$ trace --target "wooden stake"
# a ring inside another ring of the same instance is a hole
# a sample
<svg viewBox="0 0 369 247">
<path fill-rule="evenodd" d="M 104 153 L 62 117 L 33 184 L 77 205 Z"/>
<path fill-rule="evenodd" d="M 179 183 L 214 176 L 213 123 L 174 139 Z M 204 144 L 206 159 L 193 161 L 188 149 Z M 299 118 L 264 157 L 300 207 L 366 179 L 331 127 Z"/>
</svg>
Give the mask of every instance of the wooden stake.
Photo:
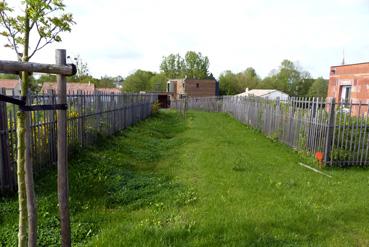
<svg viewBox="0 0 369 247">
<path fill-rule="evenodd" d="M 59 211 L 61 223 L 61 243 L 63 247 L 67 247 L 71 246 L 71 242 L 70 223 L 68 202 L 69 198 L 68 177 L 67 150 L 67 143 L 66 120 L 66 110 L 57 110 L 57 153 L 58 158 L 57 162 L 58 178 L 58 193 Z M 66 104 L 66 77 L 63 75 L 57 75 L 57 104 Z M 56 64 L 61 66 L 66 64 L 66 50 L 58 49 L 56 52 Z"/>
</svg>

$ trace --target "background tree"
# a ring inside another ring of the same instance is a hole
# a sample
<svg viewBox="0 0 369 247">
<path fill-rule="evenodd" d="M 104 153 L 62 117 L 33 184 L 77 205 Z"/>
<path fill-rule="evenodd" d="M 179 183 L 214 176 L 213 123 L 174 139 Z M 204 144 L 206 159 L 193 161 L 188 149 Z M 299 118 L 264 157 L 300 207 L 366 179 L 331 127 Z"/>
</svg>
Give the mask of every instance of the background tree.
<svg viewBox="0 0 369 247">
<path fill-rule="evenodd" d="M 313 97 L 320 97 L 325 98 L 327 97 L 328 85 L 328 80 L 326 80 L 321 77 L 319 77 L 313 82 L 308 92 L 308 96 Z"/>
<path fill-rule="evenodd" d="M 136 72 L 128 76 L 125 81 L 124 84 L 123 90 L 126 92 L 132 92 L 149 91 L 151 88 L 150 83 L 150 79 L 155 75 L 153 72 L 141 70 L 137 70 Z"/>
<path fill-rule="evenodd" d="M 197 53 L 193 51 L 188 51 L 185 56 L 185 75 L 190 79 L 207 79 L 209 75 L 209 70 L 208 72 L 209 64 L 209 60 L 207 56 L 203 56 L 200 52 Z"/>
<path fill-rule="evenodd" d="M 96 80 L 95 85 L 98 88 L 114 88 L 115 86 L 116 78 L 105 75 L 106 76 L 102 76 L 99 80 Z"/>
<path fill-rule="evenodd" d="M 65 6 L 62 0 L 23 0 L 18 2 L 17 11 L 14 11 L 15 6 L 10 6 L 7 1 L 3 0 L 0 4 L 0 34 L 8 40 L 4 46 L 13 49 L 19 61 L 27 62 L 40 50 L 49 44 L 55 41 L 60 43 L 61 39 L 60 34 L 66 31 L 71 31 L 71 25 L 74 23 L 72 15 L 64 13 Z M 26 213 L 28 209 L 28 246 L 36 246 L 36 211 L 35 207 L 32 168 L 29 161 L 25 165 L 25 158 L 26 116 L 24 112 L 17 112 L 17 138 L 18 146 L 17 171 L 19 202 L 19 219 L 18 246 L 26 246 L 27 218 Z M 29 73 L 23 72 L 21 77 L 22 79 L 21 96 L 25 97 L 29 86 Z M 33 39 L 30 34 L 35 34 L 34 38 L 36 42 L 32 45 Z"/>
<path fill-rule="evenodd" d="M 259 85 L 260 79 L 256 73 L 255 69 L 254 69 L 250 67 L 248 68 L 242 72 L 235 74 L 231 71 L 227 71 L 221 74 L 219 78 L 220 90 L 220 94 L 223 95 L 233 95 L 238 94 L 244 92 L 246 88 L 253 89 L 258 87 Z"/>
<path fill-rule="evenodd" d="M 200 52 L 197 53 L 193 51 L 188 51 L 185 55 L 184 59 L 178 54 L 171 54 L 163 58 L 160 67 L 161 72 L 165 74 L 167 78 L 171 79 L 178 78 L 182 78 L 186 76 L 191 79 L 205 79 L 209 78 L 209 70 L 208 72 L 209 64 L 209 60 L 207 56 L 203 56 Z"/>
<path fill-rule="evenodd" d="M 168 78 L 167 77 L 164 73 L 158 73 L 160 74 L 156 74 L 150 78 L 149 82 L 150 86 L 150 91 L 155 92 L 165 92 L 166 90 Z"/>
<path fill-rule="evenodd" d="M 303 70 L 289 60 L 285 59 L 282 62 L 278 70 L 273 70 L 269 76 L 265 78 L 260 85 L 261 88 L 276 89 L 284 92 L 292 96 L 306 96 L 311 85 L 312 81 L 309 73 Z"/>
<path fill-rule="evenodd" d="M 221 95 L 233 95 L 242 92 L 242 89 L 237 82 L 237 80 L 236 76 L 232 71 L 228 70 L 221 74 L 219 78 L 219 84 L 220 90 L 219 90 Z"/>
<path fill-rule="evenodd" d="M 160 66 L 160 70 L 167 76 L 165 77 L 173 79 L 176 78 L 180 78 L 184 77 L 185 63 L 183 58 L 178 54 L 171 54 L 163 58 Z"/>
</svg>

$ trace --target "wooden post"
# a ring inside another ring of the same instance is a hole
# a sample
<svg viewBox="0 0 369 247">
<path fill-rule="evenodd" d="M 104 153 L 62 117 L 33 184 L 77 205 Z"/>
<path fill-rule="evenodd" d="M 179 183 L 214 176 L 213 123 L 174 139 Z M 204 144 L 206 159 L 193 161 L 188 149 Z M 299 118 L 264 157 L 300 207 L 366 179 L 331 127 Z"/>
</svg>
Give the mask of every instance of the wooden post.
<svg viewBox="0 0 369 247">
<path fill-rule="evenodd" d="M 327 134 L 325 147 L 324 154 L 324 163 L 327 164 L 329 159 L 330 154 L 332 150 L 333 140 L 335 124 L 335 98 L 333 98 L 331 99 L 328 123 L 327 129 L 328 128 Z M 332 161 L 331 159 L 331 163 L 332 165 Z"/>
<path fill-rule="evenodd" d="M 26 187 L 27 201 L 28 223 L 28 246 L 31 247 L 36 246 L 37 238 L 37 212 L 36 199 L 34 187 L 33 171 L 32 158 L 31 152 L 32 152 L 32 112 L 25 112 L 25 129 L 26 127 L 25 136 L 25 171 L 26 171 L 25 175 Z M 27 93 L 27 106 L 32 104 L 31 94 L 29 90 Z"/>
<path fill-rule="evenodd" d="M 66 117 L 66 110 L 57 110 L 57 151 L 58 159 L 57 163 L 58 179 L 58 194 L 59 210 L 61 225 L 61 245 L 64 247 L 71 246 L 71 241 L 70 224 L 69 213 L 68 200 L 69 196 L 68 179 L 67 147 Z M 57 75 L 57 104 L 66 104 L 66 77 L 63 75 Z M 66 65 L 66 50 L 58 49 L 56 52 L 56 65 Z"/>
</svg>

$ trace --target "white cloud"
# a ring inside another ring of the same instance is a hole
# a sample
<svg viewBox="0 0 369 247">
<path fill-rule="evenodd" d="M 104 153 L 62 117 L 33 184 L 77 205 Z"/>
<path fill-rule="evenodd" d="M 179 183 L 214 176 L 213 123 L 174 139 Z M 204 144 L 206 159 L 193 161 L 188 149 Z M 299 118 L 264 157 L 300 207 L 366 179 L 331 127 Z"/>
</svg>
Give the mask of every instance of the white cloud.
<svg viewBox="0 0 369 247">
<path fill-rule="evenodd" d="M 92 75 L 125 75 L 139 68 L 158 71 L 162 56 L 172 53 L 184 54 L 188 50 L 200 51 L 210 59 L 210 70 L 216 75 L 227 69 L 239 71 L 251 66 L 255 68 L 260 75 L 265 76 L 285 58 L 297 61 L 315 76 L 328 76 L 330 65 L 339 63 L 342 58 L 342 50 L 345 49 L 347 56 L 346 60 L 350 62 L 361 62 L 369 60 L 368 40 L 369 36 L 366 31 L 369 20 L 368 0 L 330 0 L 326 1 L 312 0 L 301 1 L 283 0 L 279 1 L 265 0 L 219 0 L 211 1 L 189 0 L 185 1 L 171 0 L 147 0 L 121 1 L 107 0 L 101 1 L 80 0 L 76 1 L 66 0 L 68 8 L 74 15 L 77 23 L 71 34 L 64 34 L 62 43 L 52 45 L 35 57 L 34 61 L 53 62 L 53 49 L 60 47 L 67 48 L 69 53 L 78 54 L 88 62 Z M 0 47 L 0 59 L 12 59 L 11 52 Z"/>
</svg>

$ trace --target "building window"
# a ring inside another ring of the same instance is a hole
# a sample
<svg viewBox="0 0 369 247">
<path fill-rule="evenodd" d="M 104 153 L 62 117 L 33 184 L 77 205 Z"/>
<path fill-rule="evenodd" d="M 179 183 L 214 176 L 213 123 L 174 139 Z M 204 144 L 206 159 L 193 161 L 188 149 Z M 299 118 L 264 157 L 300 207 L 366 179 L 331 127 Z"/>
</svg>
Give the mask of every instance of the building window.
<svg viewBox="0 0 369 247">
<path fill-rule="evenodd" d="M 350 102 L 351 98 L 351 86 L 342 86 L 341 89 L 341 97 L 340 99 L 341 103 L 346 104 L 348 104 Z"/>
<path fill-rule="evenodd" d="M 199 83 L 196 83 L 196 88 L 199 88 Z"/>
</svg>

